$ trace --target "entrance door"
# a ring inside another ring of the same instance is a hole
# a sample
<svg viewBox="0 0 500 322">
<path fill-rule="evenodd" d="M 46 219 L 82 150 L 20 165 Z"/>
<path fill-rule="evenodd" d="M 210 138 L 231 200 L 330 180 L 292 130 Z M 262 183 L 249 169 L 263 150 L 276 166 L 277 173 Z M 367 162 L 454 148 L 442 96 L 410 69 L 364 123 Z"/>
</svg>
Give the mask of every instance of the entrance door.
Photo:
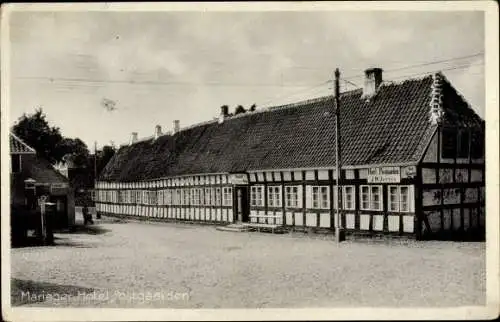
<svg viewBox="0 0 500 322">
<path fill-rule="evenodd" d="M 241 222 L 248 222 L 249 220 L 249 213 L 248 192 L 248 187 L 246 186 L 236 186 L 236 216 L 238 221 Z"/>
</svg>

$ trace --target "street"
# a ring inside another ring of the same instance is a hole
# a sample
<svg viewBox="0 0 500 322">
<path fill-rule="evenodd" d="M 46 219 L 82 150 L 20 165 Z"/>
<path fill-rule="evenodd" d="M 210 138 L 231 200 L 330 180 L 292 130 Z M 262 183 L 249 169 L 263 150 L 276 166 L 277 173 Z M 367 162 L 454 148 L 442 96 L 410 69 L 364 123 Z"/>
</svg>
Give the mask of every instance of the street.
<svg viewBox="0 0 500 322">
<path fill-rule="evenodd" d="M 278 235 L 263 233 L 241 233 L 217 231 L 214 226 L 120 220 L 104 217 L 95 224 L 72 233 L 56 234 L 56 246 L 16 248 L 12 250 L 12 305 L 74 307 L 159 307 L 182 308 L 248 308 L 398 306 L 402 307 L 480 305 L 485 304 L 485 243 L 390 241 L 347 241 L 337 245 L 331 236 L 308 236 L 301 233 Z"/>
</svg>

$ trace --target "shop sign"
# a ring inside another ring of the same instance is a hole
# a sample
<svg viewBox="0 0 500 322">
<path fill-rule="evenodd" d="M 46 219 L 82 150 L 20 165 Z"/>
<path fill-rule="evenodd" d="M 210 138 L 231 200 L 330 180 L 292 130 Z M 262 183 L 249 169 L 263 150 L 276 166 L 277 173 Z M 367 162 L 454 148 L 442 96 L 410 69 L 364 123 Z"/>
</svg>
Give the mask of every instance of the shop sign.
<svg viewBox="0 0 500 322">
<path fill-rule="evenodd" d="M 372 168 L 368 169 L 368 174 L 367 179 L 368 183 L 399 183 L 401 180 L 401 172 L 399 167 L 381 167 L 377 168 Z"/>
<path fill-rule="evenodd" d="M 232 184 L 237 185 L 244 185 L 248 184 L 248 177 L 246 173 L 242 173 L 238 174 L 230 174 L 229 178 L 229 182 Z"/>
</svg>

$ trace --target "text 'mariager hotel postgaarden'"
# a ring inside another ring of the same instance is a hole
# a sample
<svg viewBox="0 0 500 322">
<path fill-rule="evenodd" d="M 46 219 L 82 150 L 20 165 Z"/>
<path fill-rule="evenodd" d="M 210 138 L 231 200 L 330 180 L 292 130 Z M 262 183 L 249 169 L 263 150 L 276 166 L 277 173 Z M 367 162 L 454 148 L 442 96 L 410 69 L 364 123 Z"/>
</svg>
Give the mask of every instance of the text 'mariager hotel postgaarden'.
<svg viewBox="0 0 500 322">
<path fill-rule="evenodd" d="M 232 115 L 223 107 L 218 119 L 180 129 L 177 120 L 172 133 L 162 134 L 159 125 L 152 136 L 139 141 L 135 132 L 129 145 L 122 146 L 105 168 L 96 183 L 95 199 L 97 211 L 103 214 L 161 218 L 165 220 L 209 222 L 221 225 L 238 222 L 275 224 L 285 228 L 311 228 L 317 231 L 334 231 L 337 203 L 336 174 L 336 120 L 334 96 L 327 96 L 311 100 Z M 396 235 L 422 239 L 434 236 L 453 236 L 471 232 L 485 232 L 484 122 L 470 107 L 441 73 L 395 83 L 382 81 L 382 70 L 378 68 L 367 69 L 364 88 L 340 93 L 341 196 L 340 227 L 346 232 Z"/>
</svg>

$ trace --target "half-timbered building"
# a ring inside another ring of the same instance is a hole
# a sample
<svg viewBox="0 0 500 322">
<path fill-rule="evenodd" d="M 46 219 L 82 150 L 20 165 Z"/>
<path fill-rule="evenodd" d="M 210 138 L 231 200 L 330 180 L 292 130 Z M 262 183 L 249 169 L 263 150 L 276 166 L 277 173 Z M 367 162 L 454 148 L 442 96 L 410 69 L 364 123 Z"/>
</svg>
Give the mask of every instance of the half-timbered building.
<svg viewBox="0 0 500 322">
<path fill-rule="evenodd" d="M 308 229 L 334 232 L 337 205 L 336 172 L 336 105 L 332 95 L 311 100 L 229 116 L 226 108 L 222 108 L 219 118 L 181 129 L 177 121 L 172 133 L 162 134 L 158 125 L 153 136 L 140 140 L 134 132 L 130 144 L 121 147 L 102 172 L 96 184 L 96 208 L 102 214 L 149 217 L 172 221 L 191 221 L 224 225 L 237 222 L 272 224 L 291 229 Z M 341 205 L 339 223 L 344 232 L 378 233 L 421 238 L 439 235 L 484 231 L 485 220 L 484 183 L 484 122 L 441 73 L 395 83 L 382 81 L 382 69 L 367 69 L 364 88 L 340 93 Z"/>
</svg>

